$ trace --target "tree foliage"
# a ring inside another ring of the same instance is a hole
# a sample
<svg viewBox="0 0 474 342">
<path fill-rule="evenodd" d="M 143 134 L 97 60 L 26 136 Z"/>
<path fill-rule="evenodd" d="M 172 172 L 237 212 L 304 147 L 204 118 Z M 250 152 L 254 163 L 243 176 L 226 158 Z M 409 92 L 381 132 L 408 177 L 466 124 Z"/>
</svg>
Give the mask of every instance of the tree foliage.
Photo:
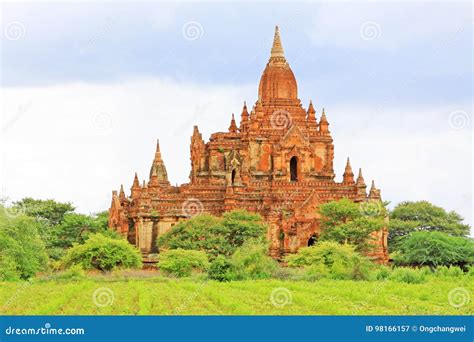
<svg viewBox="0 0 474 342">
<path fill-rule="evenodd" d="M 160 249 L 175 249 L 198 250 L 205 251 L 212 260 L 219 255 L 231 256 L 246 240 L 255 238 L 260 239 L 264 238 L 267 228 L 260 215 L 241 210 L 236 210 L 223 214 L 223 217 L 217 217 L 207 214 L 198 215 L 188 220 L 179 223 L 173 227 L 170 231 L 159 237 L 157 242 Z"/>
<path fill-rule="evenodd" d="M 365 205 L 372 205 L 375 209 L 367 210 L 359 204 L 344 198 L 338 201 L 334 201 L 322 204 L 320 207 L 322 233 L 319 238 L 323 241 L 336 241 L 340 243 L 354 245 L 357 251 L 365 251 L 371 248 L 370 241 L 372 233 L 382 228 L 384 224 L 385 209 L 382 204 L 374 203 L 370 203 Z"/>
<path fill-rule="evenodd" d="M 14 216 L 8 215 L 4 207 L 0 206 L 0 280 L 7 280 L 26 279 L 43 270 L 47 267 L 47 256 L 44 244 L 38 233 L 38 223 L 33 219 L 24 215 Z"/>
<path fill-rule="evenodd" d="M 440 266 L 448 266 L 453 265 L 465 268 L 474 263 L 474 242 L 468 238 L 451 236 L 445 233 L 439 232 L 420 231 L 414 232 L 403 238 L 398 247 L 398 251 L 394 256 L 395 263 L 399 265 L 420 266 L 428 266 L 432 268 Z"/>
<path fill-rule="evenodd" d="M 59 202 L 52 200 L 41 200 L 30 198 L 29 197 L 13 203 L 15 207 L 22 211 L 27 215 L 36 219 L 41 222 L 43 222 L 50 226 L 54 226 L 60 224 L 66 214 L 71 213 L 76 209 L 70 202 L 64 203 Z"/>
<path fill-rule="evenodd" d="M 470 228 L 469 225 L 463 223 L 463 219 L 460 215 L 453 211 L 449 212 L 442 208 L 434 205 L 427 201 L 411 202 L 407 201 L 399 204 L 390 212 L 389 233 L 389 246 L 392 252 L 397 250 L 401 239 L 412 232 L 421 231 L 438 231 L 446 233 L 453 236 L 468 236 Z"/>
<path fill-rule="evenodd" d="M 108 271 L 117 268 L 137 268 L 141 267 L 141 255 L 137 249 L 125 240 L 112 238 L 98 233 L 90 235 L 86 241 L 82 244 L 74 244 L 72 248 L 68 249 L 66 254 L 62 259 L 62 265 L 67 268 L 75 265 L 79 265 L 86 269 L 97 269 L 103 271 Z"/>
<path fill-rule="evenodd" d="M 36 220 L 39 233 L 46 246 L 48 255 L 55 260 L 60 259 L 64 254 L 66 249 L 72 247 L 73 243 L 83 244 L 89 234 L 101 232 L 106 235 L 113 237 L 117 235 L 107 229 L 108 223 L 108 212 L 106 211 L 90 215 L 79 214 L 74 212 L 75 208 L 71 203 L 64 203 L 51 200 L 40 200 L 29 198 L 25 198 L 20 201 L 14 202 L 13 209 L 19 212 L 23 212 L 28 216 Z"/>
</svg>

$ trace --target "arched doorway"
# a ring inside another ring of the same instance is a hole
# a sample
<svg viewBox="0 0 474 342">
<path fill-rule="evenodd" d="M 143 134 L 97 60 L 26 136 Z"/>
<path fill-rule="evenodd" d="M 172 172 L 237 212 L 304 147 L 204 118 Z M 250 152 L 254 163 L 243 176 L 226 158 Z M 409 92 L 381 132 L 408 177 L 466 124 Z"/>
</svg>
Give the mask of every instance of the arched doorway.
<svg viewBox="0 0 474 342">
<path fill-rule="evenodd" d="M 231 178 L 231 182 L 233 186 L 234 184 L 236 175 L 236 171 L 234 168 L 232 171 Z"/>
<path fill-rule="evenodd" d="M 290 159 L 290 179 L 292 182 L 296 182 L 298 179 L 298 163 L 297 158 L 298 157 L 294 156 Z"/>
<path fill-rule="evenodd" d="M 307 246 L 309 247 L 315 245 L 317 242 L 318 238 L 316 234 L 312 234 L 308 240 Z"/>
</svg>

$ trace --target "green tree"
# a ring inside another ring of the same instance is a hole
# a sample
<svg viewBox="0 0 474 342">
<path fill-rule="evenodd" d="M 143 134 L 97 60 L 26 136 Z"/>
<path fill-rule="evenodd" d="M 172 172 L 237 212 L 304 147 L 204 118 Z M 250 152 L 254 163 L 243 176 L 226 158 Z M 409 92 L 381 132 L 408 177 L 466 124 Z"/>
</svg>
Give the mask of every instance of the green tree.
<svg viewBox="0 0 474 342">
<path fill-rule="evenodd" d="M 237 248 L 241 246 L 246 240 L 255 238 L 260 239 L 264 239 L 267 228 L 260 215 L 241 210 L 237 210 L 226 213 L 221 217 L 217 217 L 207 214 L 198 215 L 188 220 L 178 223 L 169 231 L 157 239 L 158 246 L 162 249 L 175 249 L 198 250 L 205 251 L 209 256 L 212 259 L 219 255 L 231 256 Z"/>
<path fill-rule="evenodd" d="M 14 207 L 23 212 L 27 215 L 36 219 L 40 222 L 44 222 L 49 226 L 54 226 L 60 224 L 66 214 L 71 213 L 76 209 L 70 202 L 65 203 L 59 202 L 52 200 L 41 200 L 30 198 L 24 198 L 20 201 L 14 202 Z"/>
<path fill-rule="evenodd" d="M 463 223 L 463 219 L 460 215 L 453 211 L 449 212 L 442 208 L 434 205 L 427 201 L 411 202 L 407 201 L 399 204 L 390 212 L 389 233 L 389 247 L 391 251 L 396 251 L 402 238 L 411 233 L 417 231 L 440 231 L 455 236 L 467 236 L 470 230 L 470 226 Z"/>
<path fill-rule="evenodd" d="M 14 280 L 19 278 L 26 279 L 38 272 L 46 269 L 48 260 L 44 244 L 39 235 L 38 230 L 38 223 L 33 219 L 22 214 L 18 216 L 13 216 L 8 214 L 4 207 L 0 206 L 0 279 L 10 280 Z"/>
<path fill-rule="evenodd" d="M 366 204 L 358 204 L 344 198 L 338 201 L 334 201 L 322 204 L 320 208 L 322 232 L 320 236 L 320 240 L 325 241 L 336 241 L 342 244 L 351 244 L 360 252 L 369 250 L 371 246 L 370 242 L 372 233 L 380 229 L 384 226 L 384 218 L 386 211 L 383 205 L 377 202 L 370 202 Z"/>
<path fill-rule="evenodd" d="M 474 263 L 474 242 L 468 238 L 453 236 L 441 232 L 433 231 L 421 231 L 411 233 L 400 241 L 398 249 L 393 258 L 395 263 L 399 265 L 420 266 L 428 266 L 432 268 L 440 266 L 450 266 L 452 265 L 461 267 L 465 269 Z"/>
<path fill-rule="evenodd" d="M 82 244 L 75 244 L 72 248 L 68 249 L 66 254 L 62 259 L 62 265 L 67 268 L 75 265 L 79 265 L 86 269 L 97 269 L 103 271 L 109 271 L 116 268 L 137 268 L 141 267 L 141 254 L 137 249 L 125 240 L 121 239 L 114 239 L 98 233 L 90 235 L 86 241 Z"/>
</svg>

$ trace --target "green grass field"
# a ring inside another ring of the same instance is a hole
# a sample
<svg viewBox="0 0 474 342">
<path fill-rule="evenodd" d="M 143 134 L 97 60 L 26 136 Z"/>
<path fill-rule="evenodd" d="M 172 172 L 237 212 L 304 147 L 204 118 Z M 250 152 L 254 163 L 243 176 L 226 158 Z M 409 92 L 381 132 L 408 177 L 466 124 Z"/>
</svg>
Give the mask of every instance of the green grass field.
<svg viewBox="0 0 474 342">
<path fill-rule="evenodd" d="M 104 277 L 91 277 L 77 281 L 67 280 L 33 280 L 29 283 L 25 282 L 0 282 L 0 314 L 17 315 L 75 315 L 97 314 L 128 315 L 390 315 L 469 315 L 474 313 L 472 299 L 467 302 L 464 297 L 462 306 L 456 307 L 450 304 L 447 296 L 452 290 L 461 288 L 461 296 L 468 297 L 472 296 L 474 286 L 471 277 L 436 279 L 430 279 L 422 284 L 408 284 L 390 281 L 381 282 L 321 280 L 316 282 L 267 280 L 255 281 L 238 281 L 226 283 L 199 281 L 187 279 L 177 280 L 160 277 L 141 277 L 116 279 Z"/>
</svg>

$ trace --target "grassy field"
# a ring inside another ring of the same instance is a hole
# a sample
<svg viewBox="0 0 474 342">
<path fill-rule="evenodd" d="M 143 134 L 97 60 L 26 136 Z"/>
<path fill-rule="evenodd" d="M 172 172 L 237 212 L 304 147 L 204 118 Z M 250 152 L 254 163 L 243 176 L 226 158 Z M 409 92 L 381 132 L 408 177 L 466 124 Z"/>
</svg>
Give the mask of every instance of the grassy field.
<svg viewBox="0 0 474 342">
<path fill-rule="evenodd" d="M 23 315 L 27 314 L 40 315 L 106 314 L 119 315 L 294 315 L 373 315 L 377 314 L 468 315 L 474 313 L 472 300 L 459 307 L 449 305 L 448 294 L 454 289 L 461 288 L 461 295 L 470 296 L 473 292 L 472 277 L 437 279 L 431 279 L 422 284 L 408 284 L 389 281 L 381 282 L 321 280 L 316 282 L 267 280 L 255 281 L 240 281 L 225 283 L 211 281 L 177 280 L 160 277 L 138 277 L 132 278 L 91 277 L 80 280 L 33 280 L 29 282 L 0 282 L 0 314 Z"/>
</svg>

